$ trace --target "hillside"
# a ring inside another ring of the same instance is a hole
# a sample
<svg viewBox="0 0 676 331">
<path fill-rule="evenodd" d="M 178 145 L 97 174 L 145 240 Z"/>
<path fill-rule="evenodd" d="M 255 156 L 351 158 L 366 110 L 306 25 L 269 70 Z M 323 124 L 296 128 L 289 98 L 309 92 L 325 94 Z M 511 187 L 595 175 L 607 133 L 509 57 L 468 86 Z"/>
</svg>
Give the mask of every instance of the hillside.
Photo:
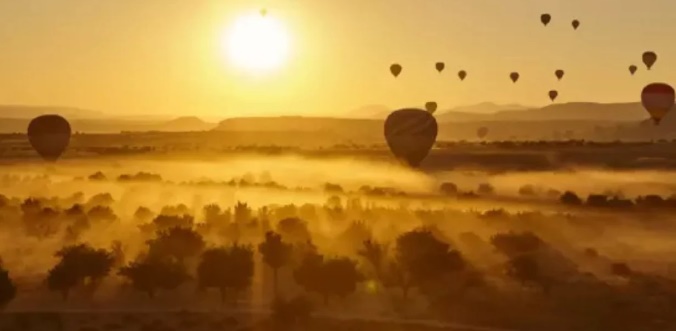
<svg viewBox="0 0 676 331">
<path fill-rule="evenodd" d="M 0 105 L 0 118 L 21 119 L 27 119 L 46 114 L 58 114 L 70 118 L 99 118 L 105 116 L 103 113 L 97 111 L 68 107 L 37 106 L 11 105 Z"/>
<path fill-rule="evenodd" d="M 81 119 L 68 117 L 73 132 L 96 133 L 118 133 L 124 131 L 144 132 L 149 131 L 178 132 L 201 131 L 207 131 L 212 129 L 217 125 L 214 123 L 209 123 L 193 117 L 185 117 L 167 121 L 136 120 L 114 119 L 116 118 L 104 119 Z M 6 133 L 25 132 L 31 119 L 25 118 L 0 118 L 0 133 Z"/>
<path fill-rule="evenodd" d="M 640 103 L 612 103 L 608 104 L 596 103 L 577 102 L 571 103 L 554 104 L 539 108 L 508 110 L 499 111 L 493 114 L 483 114 L 451 111 L 442 113 L 436 116 L 439 122 L 493 121 L 545 121 L 568 120 L 605 121 L 627 122 L 643 120 L 648 116 Z"/>
</svg>

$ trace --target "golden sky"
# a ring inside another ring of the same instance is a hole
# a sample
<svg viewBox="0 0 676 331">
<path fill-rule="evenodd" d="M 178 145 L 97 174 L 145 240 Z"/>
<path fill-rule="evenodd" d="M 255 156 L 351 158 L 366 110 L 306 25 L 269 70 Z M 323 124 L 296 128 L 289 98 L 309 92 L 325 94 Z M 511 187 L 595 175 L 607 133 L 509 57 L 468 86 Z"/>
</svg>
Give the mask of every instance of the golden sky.
<svg viewBox="0 0 676 331">
<path fill-rule="evenodd" d="M 0 0 L 0 104 L 15 104 L 72 106 L 119 114 L 185 114 L 214 117 L 274 115 L 280 114 L 323 115 L 345 114 L 364 105 L 379 104 L 391 107 L 422 106 L 428 100 L 438 101 L 440 109 L 486 101 L 538 105 L 548 104 L 547 90 L 559 89 L 559 101 L 638 101 L 641 88 L 650 81 L 676 82 L 676 70 L 672 70 L 676 53 L 676 1 L 670 0 L 137 0 Z M 251 75 L 231 66 L 221 49 L 223 36 L 235 18 L 256 12 L 263 7 L 286 26 L 292 39 L 291 56 L 285 68 L 267 75 Z M 654 68 L 647 72 L 641 62 L 641 52 L 653 49 L 660 57 Z M 387 69 L 392 62 L 400 62 L 405 69 L 398 79 L 393 79 Z M 540 24 L 539 16 L 546 11 L 554 17 L 547 29 Z M 510 71 L 519 71 L 522 79 L 514 86 L 508 76 Z M 435 61 L 446 61 L 446 71 L 440 75 L 434 69 Z M 560 68 L 567 71 L 563 81 L 557 82 L 553 72 Z M 631 63 L 640 66 L 636 76 L 630 76 L 627 68 Z M 455 75 L 462 68 L 469 74 L 462 84 Z M 569 23 L 576 18 L 582 23 L 576 32 Z"/>
</svg>

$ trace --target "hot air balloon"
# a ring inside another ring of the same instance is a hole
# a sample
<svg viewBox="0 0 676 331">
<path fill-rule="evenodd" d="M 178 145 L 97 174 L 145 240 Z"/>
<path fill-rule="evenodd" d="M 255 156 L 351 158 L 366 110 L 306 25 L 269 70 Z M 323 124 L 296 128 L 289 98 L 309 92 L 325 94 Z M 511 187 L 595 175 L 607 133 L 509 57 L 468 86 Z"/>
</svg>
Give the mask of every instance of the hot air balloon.
<svg viewBox="0 0 676 331">
<path fill-rule="evenodd" d="M 638 69 L 636 65 L 630 65 L 629 68 L 629 72 L 632 74 L 630 75 L 634 75 L 637 70 Z"/>
<path fill-rule="evenodd" d="M 510 74 L 510 79 L 514 82 L 512 83 L 516 83 L 519 80 L 520 76 L 518 72 L 513 72 L 511 73 Z"/>
<path fill-rule="evenodd" d="M 559 79 L 557 80 L 561 80 L 563 77 L 565 73 L 563 70 L 560 69 L 555 71 L 555 76 Z"/>
<path fill-rule="evenodd" d="M 649 71 L 651 68 L 655 63 L 657 59 L 657 54 L 651 51 L 647 51 L 642 54 L 642 60 L 643 62 L 646 66 Z"/>
<path fill-rule="evenodd" d="M 260 10 L 261 17 L 262 16 L 266 16 L 267 14 L 267 9 L 264 8 Z"/>
<path fill-rule="evenodd" d="M 675 101 L 675 91 L 671 86 L 665 83 L 651 83 L 642 89 L 641 99 L 642 105 L 649 113 L 656 125 L 658 125 L 663 118 L 674 105 Z"/>
<path fill-rule="evenodd" d="M 575 19 L 577 20 L 573 20 L 572 23 L 571 23 L 574 29 L 577 30 L 580 25 L 580 24 L 579 20 Z"/>
<path fill-rule="evenodd" d="M 50 161 L 56 161 L 66 149 L 69 143 L 71 132 L 71 127 L 67 120 L 58 115 L 43 115 L 35 118 L 30 122 L 27 131 L 29 141 L 34 150 L 45 160 Z"/>
<path fill-rule="evenodd" d="M 384 124 L 384 135 L 391 152 L 399 159 L 403 160 L 412 167 L 417 167 L 425 159 L 436 140 L 438 130 L 438 126 L 435 118 L 428 112 L 421 109 L 409 108 L 393 111 L 387 118 Z"/>
<path fill-rule="evenodd" d="M 544 14 L 542 14 L 540 18 L 543 25 L 546 26 L 550 23 L 551 19 L 551 15 L 546 13 Z"/>
<path fill-rule="evenodd" d="M 486 137 L 489 131 L 487 127 L 480 127 L 477 131 L 477 137 L 480 139 L 482 139 Z"/>
<path fill-rule="evenodd" d="M 548 92 L 549 98 L 552 100 L 550 101 L 555 101 L 555 100 L 558 96 L 558 92 L 555 90 L 551 90 Z"/>
<path fill-rule="evenodd" d="M 466 71 L 462 70 L 458 72 L 458 76 L 463 82 L 464 80 L 465 79 L 467 75 Z"/>
<path fill-rule="evenodd" d="M 443 62 L 437 62 L 435 65 L 436 70 L 440 73 L 444 70 L 445 66 L 445 63 Z"/>
<path fill-rule="evenodd" d="M 425 104 L 425 108 L 428 112 L 432 114 L 436 111 L 438 106 L 436 102 L 430 101 Z"/>
<path fill-rule="evenodd" d="M 399 75 L 402 71 L 402 66 L 398 64 L 395 63 L 390 66 L 390 71 L 395 78 L 399 76 Z"/>
</svg>

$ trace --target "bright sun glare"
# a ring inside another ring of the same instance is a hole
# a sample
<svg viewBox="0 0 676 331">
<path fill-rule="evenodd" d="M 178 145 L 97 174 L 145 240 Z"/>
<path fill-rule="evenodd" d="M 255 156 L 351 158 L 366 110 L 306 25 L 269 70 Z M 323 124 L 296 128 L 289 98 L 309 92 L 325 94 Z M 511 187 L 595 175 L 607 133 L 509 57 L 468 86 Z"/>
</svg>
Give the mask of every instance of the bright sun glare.
<svg viewBox="0 0 676 331">
<path fill-rule="evenodd" d="M 234 65 L 247 71 L 260 72 L 265 72 L 277 69 L 286 63 L 289 53 L 289 36 L 283 24 L 279 21 L 270 16 L 252 15 L 241 17 L 237 19 L 227 35 L 223 45 L 228 55 L 229 59 Z"/>
</svg>

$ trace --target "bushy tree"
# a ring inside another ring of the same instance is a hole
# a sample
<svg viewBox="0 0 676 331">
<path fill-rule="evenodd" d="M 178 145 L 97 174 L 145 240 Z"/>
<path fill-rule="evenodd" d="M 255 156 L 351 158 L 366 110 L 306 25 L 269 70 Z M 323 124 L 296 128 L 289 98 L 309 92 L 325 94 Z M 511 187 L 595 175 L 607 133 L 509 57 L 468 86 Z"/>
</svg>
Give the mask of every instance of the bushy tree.
<svg viewBox="0 0 676 331">
<path fill-rule="evenodd" d="M 543 244 L 542 240 L 537 236 L 531 232 L 516 233 L 514 232 L 509 232 L 505 233 L 500 233 L 491 237 L 491 242 L 496 249 L 507 256 L 512 257 L 527 253 L 530 253 L 540 248 Z"/>
<path fill-rule="evenodd" d="M 495 193 L 495 189 L 494 188 L 491 184 L 487 183 L 483 183 L 478 186 L 477 192 L 482 195 L 491 195 Z"/>
<path fill-rule="evenodd" d="M 388 276 L 398 281 L 388 283 L 398 284 L 404 291 L 407 296 L 408 290 L 411 286 L 421 286 L 428 282 L 439 280 L 443 276 L 449 273 L 462 270 L 465 264 L 463 259 L 458 250 L 452 250 L 448 244 L 439 240 L 428 230 L 415 230 L 404 233 L 397 238 L 395 250 L 395 263 L 390 265 L 390 271 L 398 274 Z"/>
<path fill-rule="evenodd" d="M 60 291 L 65 300 L 68 296 L 70 290 L 80 285 L 88 284 L 91 289 L 95 289 L 103 278 L 109 274 L 114 264 L 114 258 L 112 254 L 105 250 L 101 249 L 95 249 L 88 245 L 84 244 L 80 244 L 65 247 L 55 254 L 61 260 L 48 272 L 47 282 L 49 289 L 55 291 Z"/>
<path fill-rule="evenodd" d="M 146 257 L 130 263 L 129 265 L 120 269 L 119 274 L 129 280 L 134 288 L 141 292 L 145 292 L 150 298 L 154 298 L 158 290 L 172 290 L 178 287 L 190 279 L 190 277 L 184 265 L 172 259 L 164 259 L 153 257 Z"/>
<path fill-rule="evenodd" d="M 571 191 L 566 191 L 561 195 L 560 199 L 559 199 L 561 203 L 566 205 L 577 206 L 582 205 L 582 201 L 579 197 L 578 195 Z"/>
<path fill-rule="evenodd" d="M 251 286 L 254 270 L 253 251 L 251 247 L 238 245 L 236 244 L 228 248 L 224 247 L 209 249 L 204 252 L 197 270 L 198 281 L 200 288 L 216 288 L 220 291 L 222 301 L 225 302 L 228 292 L 234 292 L 235 294 L 247 289 Z"/>
<path fill-rule="evenodd" d="M 458 194 L 458 188 L 456 184 L 449 182 L 445 182 L 441 184 L 439 189 L 442 194 L 449 196 L 454 196 Z"/>
<path fill-rule="evenodd" d="M 358 256 L 364 258 L 372 267 L 375 273 L 376 277 L 380 280 L 383 272 L 384 262 L 387 256 L 387 245 L 382 244 L 370 239 L 363 242 L 363 247 L 357 251 Z"/>
<path fill-rule="evenodd" d="M 311 239 L 311 236 L 306 222 L 296 217 L 288 217 L 280 220 L 276 228 L 277 232 L 286 240 L 296 243 L 301 242 L 306 242 Z"/>
<path fill-rule="evenodd" d="M 174 258 L 182 264 L 188 258 L 197 257 L 203 250 L 205 246 L 205 242 L 201 235 L 195 231 L 191 229 L 180 227 L 174 227 L 167 230 L 160 231 L 156 239 L 148 241 L 149 250 L 149 254 L 154 257 L 164 258 L 169 257 Z"/>
<path fill-rule="evenodd" d="M 194 225 L 194 218 L 189 215 L 182 215 L 178 216 L 174 215 L 166 215 L 162 214 L 155 217 L 152 222 L 154 226 L 157 231 L 161 231 L 166 230 L 177 227 L 183 228 L 192 229 Z"/>
<path fill-rule="evenodd" d="M 259 253 L 262 255 L 264 263 L 270 267 L 273 271 L 273 290 L 276 299 L 279 295 L 278 286 L 278 273 L 279 269 L 290 264 L 292 258 L 293 246 L 290 244 L 283 241 L 281 235 L 278 234 L 272 231 L 268 231 L 265 235 L 265 240 L 259 244 L 258 249 Z"/>
<path fill-rule="evenodd" d="M 10 277 L 9 272 L 2 267 L 0 267 L 0 312 L 15 298 L 17 291 L 16 287 Z"/>
</svg>

